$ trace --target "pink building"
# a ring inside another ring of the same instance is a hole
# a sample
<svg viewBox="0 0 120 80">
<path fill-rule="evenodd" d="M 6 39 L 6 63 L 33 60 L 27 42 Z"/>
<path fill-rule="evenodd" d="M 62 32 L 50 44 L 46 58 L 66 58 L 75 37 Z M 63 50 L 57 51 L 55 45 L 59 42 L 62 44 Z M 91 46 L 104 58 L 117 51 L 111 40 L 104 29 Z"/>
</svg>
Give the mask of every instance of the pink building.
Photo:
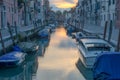
<svg viewBox="0 0 120 80">
<path fill-rule="evenodd" d="M 22 2 L 19 6 L 18 10 L 19 22 L 20 26 L 24 26 L 25 17 L 24 4 Z"/>
<path fill-rule="evenodd" d="M 12 26 L 16 26 L 14 25 L 18 26 L 18 9 L 17 0 L 0 0 L 0 27 L 2 28 L 6 28 L 7 27 L 7 23 L 11 24 L 9 25 Z"/>
</svg>

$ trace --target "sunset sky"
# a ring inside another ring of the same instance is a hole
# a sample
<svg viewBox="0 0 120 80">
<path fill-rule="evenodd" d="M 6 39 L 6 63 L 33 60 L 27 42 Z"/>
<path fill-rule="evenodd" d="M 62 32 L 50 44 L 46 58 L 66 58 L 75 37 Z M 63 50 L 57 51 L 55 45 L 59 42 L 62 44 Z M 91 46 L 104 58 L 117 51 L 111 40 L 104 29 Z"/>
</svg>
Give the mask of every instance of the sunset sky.
<svg viewBox="0 0 120 80">
<path fill-rule="evenodd" d="M 75 4 L 79 1 L 77 0 L 48 0 L 50 1 L 50 5 L 54 8 L 52 9 L 62 9 L 71 8 L 75 6 L 77 5 Z"/>
</svg>

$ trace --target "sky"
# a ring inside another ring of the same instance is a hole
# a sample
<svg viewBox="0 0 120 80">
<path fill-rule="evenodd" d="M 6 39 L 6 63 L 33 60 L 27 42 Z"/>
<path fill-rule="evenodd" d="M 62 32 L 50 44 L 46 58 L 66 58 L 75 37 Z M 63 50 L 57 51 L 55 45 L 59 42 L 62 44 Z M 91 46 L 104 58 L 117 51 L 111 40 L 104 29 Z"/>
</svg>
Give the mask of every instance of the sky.
<svg viewBox="0 0 120 80">
<path fill-rule="evenodd" d="M 70 8 L 75 7 L 77 2 L 79 1 L 77 0 L 49 0 L 50 2 L 50 4 L 54 11 L 55 9 L 55 11 L 58 10 L 68 10 Z"/>
</svg>

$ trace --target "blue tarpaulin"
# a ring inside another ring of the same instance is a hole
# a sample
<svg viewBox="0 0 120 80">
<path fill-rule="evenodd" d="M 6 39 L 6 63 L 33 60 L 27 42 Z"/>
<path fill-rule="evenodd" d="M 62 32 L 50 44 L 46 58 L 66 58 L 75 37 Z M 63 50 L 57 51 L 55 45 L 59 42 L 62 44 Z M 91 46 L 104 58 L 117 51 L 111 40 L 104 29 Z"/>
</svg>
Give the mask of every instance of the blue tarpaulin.
<svg viewBox="0 0 120 80">
<path fill-rule="evenodd" d="M 120 79 L 120 53 L 118 52 L 109 52 L 111 53 L 108 52 L 104 53 L 98 57 L 96 61 L 93 69 L 94 77 L 95 79 L 99 74 L 104 73 L 108 74 L 107 79 L 105 80 L 114 79 Z"/>
<path fill-rule="evenodd" d="M 43 30 L 38 33 L 38 35 L 41 37 L 48 37 L 49 35 L 49 31 L 46 29 Z"/>
<path fill-rule="evenodd" d="M 22 52 L 22 49 L 18 46 L 16 44 L 13 48 L 13 51 L 18 51 Z"/>
<path fill-rule="evenodd" d="M 25 57 L 26 53 L 24 53 L 17 51 L 14 51 L 7 53 L 1 56 L 0 57 L 0 67 L 12 67 L 20 65 L 25 59 Z"/>
<path fill-rule="evenodd" d="M 4 55 L 0 57 L 0 62 L 5 62 L 16 61 L 22 59 L 24 54 L 25 54 L 25 53 L 14 51 L 13 52 L 7 53 Z"/>
</svg>

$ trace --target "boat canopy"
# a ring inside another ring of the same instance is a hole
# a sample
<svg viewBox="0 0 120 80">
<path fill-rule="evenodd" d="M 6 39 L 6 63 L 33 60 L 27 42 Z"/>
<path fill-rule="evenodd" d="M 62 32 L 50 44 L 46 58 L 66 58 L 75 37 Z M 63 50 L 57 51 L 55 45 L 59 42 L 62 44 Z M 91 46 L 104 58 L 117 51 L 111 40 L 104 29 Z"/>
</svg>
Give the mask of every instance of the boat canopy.
<svg viewBox="0 0 120 80">
<path fill-rule="evenodd" d="M 99 74 L 103 73 L 108 75 L 107 76 L 107 77 L 112 80 L 113 79 L 120 79 L 120 52 L 106 52 L 101 55 L 99 56 L 98 57 L 96 61 L 93 69 L 94 77 L 95 79 L 98 75 Z"/>
<path fill-rule="evenodd" d="M 7 53 L 4 55 L 0 57 L 0 62 L 6 62 L 19 60 L 21 59 L 24 53 L 15 51 L 9 53 Z"/>
</svg>

